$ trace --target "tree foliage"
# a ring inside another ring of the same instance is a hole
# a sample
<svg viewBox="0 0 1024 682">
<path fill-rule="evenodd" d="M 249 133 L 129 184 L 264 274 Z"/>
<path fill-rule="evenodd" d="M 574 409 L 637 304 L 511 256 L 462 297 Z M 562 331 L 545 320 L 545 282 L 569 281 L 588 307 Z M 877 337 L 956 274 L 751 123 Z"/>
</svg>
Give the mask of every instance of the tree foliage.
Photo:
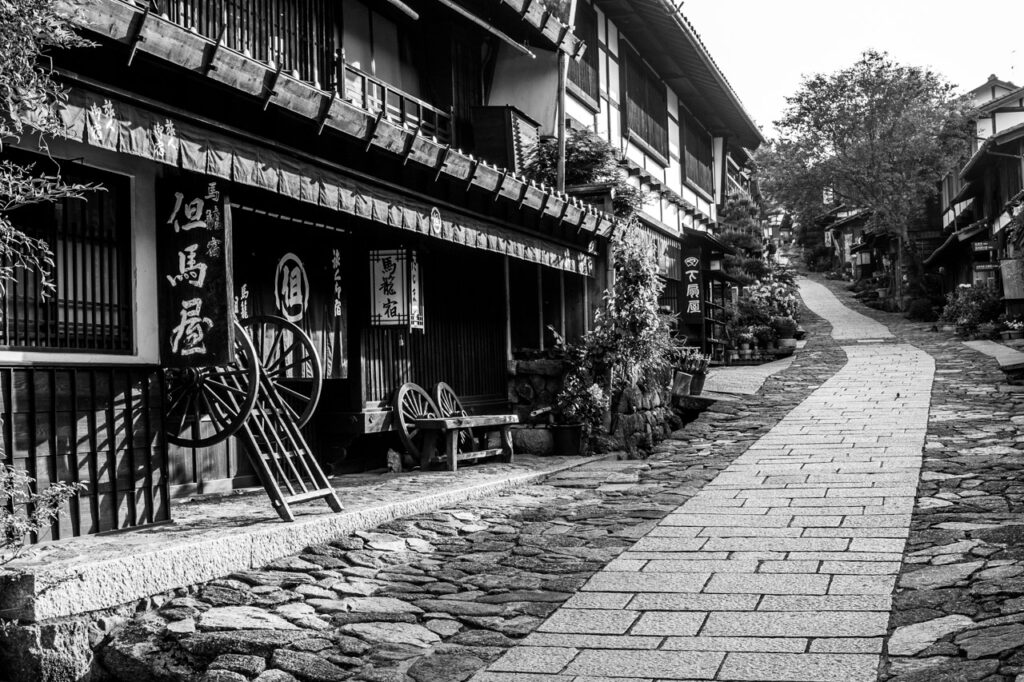
<svg viewBox="0 0 1024 682">
<path fill-rule="evenodd" d="M 772 199 L 793 213 L 805 227 L 832 204 L 871 210 L 870 227 L 906 238 L 908 227 L 926 199 L 935 193 L 938 181 L 955 167 L 967 148 L 971 108 L 967 100 L 954 94 L 954 86 L 930 69 L 896 63 L 886 54 L 868 50 L 855 65 L 831 74 L 819 74 L 806 78 L 794 95 L 787 98 L 788 107 L 776 125 L 781 135 L 756 157 L 764 172 L 763 188 Z"/>
<path fill-rule="evenodd" d="M 63 136 L 63 127 L 57 112 L 58 105 L 66 99 L 66 93 L 54 79 L 48 55 L 53 50 L 87 46 L 89 42 L 76 35 L 68 23 L 56 14 L 52 0 L 0 0 L 0 144 L 0 150 L 13 141 L 32 134 L 41 151 L 46 151 L 46 138 Z M 72 197 L 80 197 L 95 186 L 63 183 L 59 172 L 41 172 L 31 166 L 4 160 L 0 164 L 0 293 L 19 268 L 38 270 L 43 276 L 44 286 L 50 286 L 51 254 L 47 244 L 17 228 L 11 213 L 22 206 Z M 33 132 L 23 121 L 25 114 L 31 115 Z"/>
<path fill-rule="evenodd" d="M 624 171 L 619 165 L 620 154 L 617 149 L 589 129 L 572 129 L 567 132 L 566 147 L 565 182 L 567 186 L 610 183 L 614 189 L 613 207 L 616 217 L 627 219 L 642 209 L 649 193 L 629 184 Z M 527 175 L 550 186 L 555 184 L 558 153 L 557 137 L 545 137 L 531 149 L 525 171 Z"/>
</svg>

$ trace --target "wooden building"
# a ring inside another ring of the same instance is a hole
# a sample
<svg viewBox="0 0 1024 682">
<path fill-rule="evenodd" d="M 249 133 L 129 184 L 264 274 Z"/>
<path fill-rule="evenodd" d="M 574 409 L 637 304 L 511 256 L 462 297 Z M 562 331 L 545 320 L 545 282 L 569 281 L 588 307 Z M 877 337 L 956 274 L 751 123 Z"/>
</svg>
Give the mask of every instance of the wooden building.
<svg viewBox="0 0 1024 682">
<path fill-rule="evenodd" d="M 446 1 L 203 0 L 136 2 L 125 0 L 66 0 L 57 4 L 97 46 L 55 56 L 56 70 L 70 97 L 59 113 L 68 135 L 50 144 L 51 159 L 36 154 L 28 136 L 13 155 L 49 170 L 57 163 L 68 179 L 103 184 L 101 193 L 20 212 L 15 218 L 29 233 L 46 237 L 55 254 L 55 295 L 44 299 L 36 276 L 22 272 L 0 301 L 0 410 L 3 456 L 40 481 L 71 480 L 89 484 L 46 540 L 166 520 L 172 496 L 256 485 L 255 472 L 231 440 L 201 448 L 169 445 L 163 367 L 204 357 L 232 340 L 232 319 L 272 313 L 307 331 L 322 365 L 325 389 L 307 433 L 326 469 L 341 461 L 352 438 L 391 430 L 391 394 L 404 382 L 451 384 L 474 411 L 503 410 L 507 401 L 507 363 L 514 345 L 540 344 L 547 324 L 567 333 L 584 329 L 587 295 L 611 219 L 577 200 L 531 183 L 514 170 L 483 161 L 474 151 L 499 136 L 515 148 L 531 137 L 530 127 L 493 127 L 479 136 L 473 115 L 497 86 L 496 56 L 508 50 L 528 64 L 563 51 L 575 59 L 585 47 L 567 26 L 538 3 L 509 0 L 491 3 L 483 15 L 476 3 Z M 200 437 L 218 424 L 203 422 Z"/>
<path fill-rule="evenodd" d="M 662 304 L 685 318 L 684 331 L 693 343 L 718 352 L 724 347 L 715 335 L 719 277 L 710 269 L 716 253 L 715 240 L 718 210 L 733 187 L 744 183 L 743 168 L 764 138 L 677 3 L 666 0 L 576 0 L 574 31 L 589 46 L 580 60 L 571 63 L 568 72 L 566 115 L 571 126 L 591 129 L 622 152 L 622 164 L 634 185 L 652 193 L 639 218 L 657 250 L 667 284 Z M 489 104 L 513 106 L 540 123 L 541 134 L 554 134 L 557 112 L 552 99 L 546 95 L 557 86 L 558 74 L 554 56 L 524 68 L 511 46 L 501 45 L 495 64 L 496 79 L 488 100 Z M 686 281 L 682 259 L 689 248 L 702 257 L 700 295 L 687 294 L 694 282 Z"/>
<path fill-rule="evenodd" d="M 949 174 L 941 183 L 939 209 L 944 240 L 929 252 L 925 265 L 934 272 L 940 274 L 946 292 L 961 284 L 989 283 L 1002 289 L 1010 314 L 1024 313 L 1024 275 L 1019 266 L 1020 250 L 1006 228 L 1018 214 L 1024 194 L 1024 89 L 991 76 L 988 81 L 971 92 L 978 109 L 971 155 L 957 172 Z"/>
</svg>

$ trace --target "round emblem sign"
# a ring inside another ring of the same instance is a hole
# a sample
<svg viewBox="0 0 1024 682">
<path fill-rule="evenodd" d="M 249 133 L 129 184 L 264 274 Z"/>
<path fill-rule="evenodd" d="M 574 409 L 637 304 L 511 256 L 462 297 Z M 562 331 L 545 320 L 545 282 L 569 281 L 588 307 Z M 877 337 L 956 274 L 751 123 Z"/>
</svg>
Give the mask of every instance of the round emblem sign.
<svg viewBox="0 0 1024 682">
<path fill-rule="evenodd" d="M 291 322 L 297 322 L 302 319 L 308 307 L 309 295 L 309 281 L 301 260 L 294 253 L 286 253 L 278 263 L 275 275 L 275 305 L 282 317 Z"/>
</svg>

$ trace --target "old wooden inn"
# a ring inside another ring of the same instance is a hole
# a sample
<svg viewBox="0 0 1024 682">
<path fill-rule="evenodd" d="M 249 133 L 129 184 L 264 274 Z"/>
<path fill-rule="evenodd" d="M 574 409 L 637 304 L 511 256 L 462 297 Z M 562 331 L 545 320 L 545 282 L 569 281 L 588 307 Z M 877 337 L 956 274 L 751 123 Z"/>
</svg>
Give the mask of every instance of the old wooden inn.
<svg viewBox="0 0 1024 682">
<path fill-rule="evenodd" d="M 588 128 L 618 149 L 630 182 L 652 193 L 639 219 L 667 285 L 662 304 L 681 315 L 690 341 L 712 352 L 721 348 L 717 311 L 729 285 L 719 268 L 725 248 L 715 238 L 717 211 L 729 192 L 750 190 L 742 172 L 762 136 L 686 18 L 668 0 L 489 0 L 57 0 L 58 7 L 95 46 L 53 55 L 53 66 L 69 97 L 58 113 L 66 134 L 43 154 L 30 134 L 2 155 L 104 190 L 15 213 L 16 224 L 52 248 L 55 292 L 46 297 L 37 274 L 21 269 L 0 298 L 0 445 L 5 462 L 25 471 L 42 487 L 57 480 L 87 484 L 38 543 L 168 521 L 175 498 L 263 485 L 272 500 L 251 513 L 290 518 L 301 501 L 341 508 L 330 478 L 385 464 L 388 453 L 412 442 L 408 419 L 423 417 L 426 392 L 448 417 L 463 410 L 498 433 L 483 455 L 512 456 L 509 427 L 526 416 L 510 388 L 521 361 L 553 347 L 556 332 L 572 339 L 588 328 L 609 280 L 608 235 L 624 226 L 582 190 L 557 190 L 528 177 L 523 169 L 533 144 L 566 129 Z"/>
</svg>

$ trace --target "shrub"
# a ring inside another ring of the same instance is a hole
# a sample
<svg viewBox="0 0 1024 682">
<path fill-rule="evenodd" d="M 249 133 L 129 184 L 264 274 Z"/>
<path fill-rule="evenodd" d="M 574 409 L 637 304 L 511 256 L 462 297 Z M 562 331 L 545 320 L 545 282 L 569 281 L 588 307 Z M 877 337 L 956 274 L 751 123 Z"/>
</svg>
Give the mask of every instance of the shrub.
<svg viewBox="0 0 1024 682">
<path fill-rule="evenodd" d="M 24 472 L 8 465 L 0 465 L 0 565 L 13 560 L 23 549 L 28 535 L 44 530 L 59 515 L 61 507 L 82 488 L 83 484 L 54 483 L 40 493 L 33 492 L 31 486 L 35 481 Z"/>
<path fill-rule="evenodd" d="M 804 258 L 806 266 L 811 272 L 822 272 L 831 270 L 834 253 L 833 248 L 822 245 L 818 245 L 809 251 Z"/>
<path fill-rule="evenodd" d="M 909 319 L 914 320 L 928 322 L 935 322 L 938 318 L 935 307 L 930 299 L 922 298 L 916 298 L 910 302 L 905 316 Z"/>
<path fill-rule="evenodd" d="M 964 284 L 959 286 L 955 291 L 947 294 L 947 302 L 940 316 L 940 320 L 946 323 L 965 327 L 968 332 L 974 332 L 980 324 L 997 320 L 1003 311 L 1002 298 L 994 286 L 985 285 L 973 286 Z"/>
<path fill-rule="evenodd" d="M 778 338 L 785 339 L 795 338 L 798 326 L 796 321 L 792 317 L 775 316 L 771 318 L 771 325 L 775 332 Z"/>
<path fill-rule="evenodd" d="M 763 346 L 767 346 L 777 339 L 775 330 L 770 325 L 764 324 L 766 325 L 755 325 L 751 330 L 758 343 Z"/>
</svg>

